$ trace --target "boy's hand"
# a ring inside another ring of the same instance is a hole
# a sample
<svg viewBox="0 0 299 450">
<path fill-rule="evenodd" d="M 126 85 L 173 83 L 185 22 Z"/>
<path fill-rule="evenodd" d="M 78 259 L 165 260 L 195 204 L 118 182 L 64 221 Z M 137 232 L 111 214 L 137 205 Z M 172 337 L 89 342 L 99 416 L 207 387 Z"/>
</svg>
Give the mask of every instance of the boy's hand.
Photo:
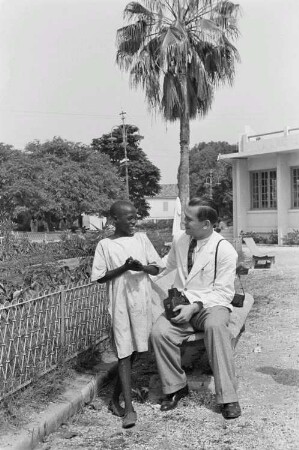
<svg viewBox="0 0 299 450">
<path fill-rule="evenodd" d="M 138 271 L 143 271 L 143 266 L 141 262 L 137 260 L 132 258 L 133 257 L 130 257 L 126 260 L 125 265 L 125 266 L 127 270 Z"/>
</svg>

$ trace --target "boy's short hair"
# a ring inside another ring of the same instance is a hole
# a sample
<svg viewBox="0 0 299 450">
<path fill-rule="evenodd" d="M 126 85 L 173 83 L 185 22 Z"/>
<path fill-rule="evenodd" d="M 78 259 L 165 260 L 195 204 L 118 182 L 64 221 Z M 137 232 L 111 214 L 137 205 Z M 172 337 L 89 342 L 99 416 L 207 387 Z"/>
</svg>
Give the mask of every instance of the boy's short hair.
<svg viewBox="0 0 299 450">
<path fill-rule="evenodd" d="M 114 202 L 110 208 L 110 212 L 109 213 L 111 217 L 115 217 L 123 206 L 126 206 L 135 208 L 135 206 L 130 202 L 126 200 L 119 200 L 115 202 Z"/>
<path fill-rule="evenodd" d="M 198 206 L 197 217 L 199 221 L 209 220 L 212 225 L 214 225 L 218 220 L 218 215 L 216 210 L 210 205 L 213 203 L 208 200 L 202 199 L 198 197 L 194 197 L 189 201 L 188 205 L 191 206 Z"/>
</svg>

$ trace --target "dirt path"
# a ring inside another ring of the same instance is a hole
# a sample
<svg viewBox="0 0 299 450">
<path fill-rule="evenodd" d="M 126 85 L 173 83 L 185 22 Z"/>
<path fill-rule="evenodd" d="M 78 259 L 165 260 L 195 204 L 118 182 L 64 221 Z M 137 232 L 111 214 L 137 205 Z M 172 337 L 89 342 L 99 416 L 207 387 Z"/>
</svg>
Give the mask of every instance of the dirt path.
<svg viewBox="0 0 299 450">
<path fill-rule="evenodd" d="M 121 421 L 107 412 L 107 404 L 111 387 L 102 392 L 94 403 L 87 407 L 70 422 L 48 438 L 47 442 L 40 445 L 39 450 L 86 449 L 120 450 L 161 449 L 242 450 L 254 449 L 263 450 L 299 449 L 299 358 L 298 354 L 299 344 L 298 326 L 299 322 L 299 248 L 292 251 L 276 249 L 278 256 L 276 265 L 270 270 L 254 270 L 247 276 L 246 290 L 255 296 L 255 304 L 247 322 L 247 328 L 237 348 L 236 362 L 239 384 L 239 396 L 243 413 L 240 418 L 232 421 L 225 421 L 216 406 L 213 395 L 208 392 L 192 392 L 189 398 L 181 402 L 178 408 L 167 413 L 161 413 L 157 404 L 135 402 L 135 407 L 138 414 L 138 424 L 133 428 L 126 431 L 121 429 Z M 156 371 L 153 360 L 146 359 L 140 362 L 134 378 L 134 387 L 148 386 L 149 377 Z"/>
</svg>

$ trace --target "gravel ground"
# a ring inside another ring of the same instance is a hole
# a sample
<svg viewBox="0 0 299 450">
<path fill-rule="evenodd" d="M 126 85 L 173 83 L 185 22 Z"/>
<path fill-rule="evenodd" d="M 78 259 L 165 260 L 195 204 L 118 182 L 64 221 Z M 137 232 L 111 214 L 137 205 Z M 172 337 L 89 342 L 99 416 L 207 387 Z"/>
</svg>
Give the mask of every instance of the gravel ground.
<svg viewBox="0 0 299 450">
<path fill-rule="evenodd" d="M 192 391 L 189 398 L 182 400 L 177 409 L 163 414 L 159 409 L 159 405 L 148 401 L 141 403 L 137 394 L 134 404 L 138 415 L 138 421 L 135 427 L 128 430 L 121 429 L 121 420 L 107 411 L 107 406 L 112 387 L 110 386 L 103 390 L 92 404 L 88 406 L 39 446 L 38 450 L 89 449 L 119 450 L 124 449 L 157 449 L 243 450 L 248 449 L 271 450 L 294 450 L 299 448 L 299 416 L 298 412 L 299 362 L 298 350 L 299 338 L 298 328 L 299 248 L 283 249 L 270 247 L 277 255 L 277 263 L 269 270 L 252 270 L 246 278 L 246 290 L 254 295 L 255 303 L 247 322 L 247 327 L 237 347 L 236 363 L 239 385 L 239 396 L 242 409 L 242 416 L 236 420 L 225 421 L 219 411 L 213 396 L 209 391 L 201 392 Z M 133 384 L 135 391 L 141 392 L 142 387 L 148 388 L 150 379 L 156 372 L 153 356 L 149 354 L 140 358 L 134 371 Z"/>
</svg>

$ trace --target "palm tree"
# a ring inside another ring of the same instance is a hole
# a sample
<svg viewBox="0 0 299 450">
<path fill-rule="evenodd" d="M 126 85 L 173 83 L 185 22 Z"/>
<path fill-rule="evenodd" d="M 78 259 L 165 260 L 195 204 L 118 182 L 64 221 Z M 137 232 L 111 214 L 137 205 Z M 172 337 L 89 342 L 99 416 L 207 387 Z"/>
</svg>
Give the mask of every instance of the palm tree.
<svg viewBox="0 0 299 450">
<path fill-rule="evenodd" d="M 121 69 L 129 71 L 131 84 L 135 87 L 142 85 L 151 108 L 156 107 L 160 108 L 166 120 L 173 121 L 180 119 L 180 163 L 178 175 L 179 196 L 184 210 L 189 197 L 189 161 L 190 119 L 194 119 L 197 115 L 205 116 L 210 108 L 216 86 L 226 82 L 232 84 L 235 72 L 235 62 L 239 60 L 239 53 L 231 41 L 238 37 L 237 19 L 239 12 L 239 6 L 229 1 L 209 0 L 142 0 L 128 3 L 124 11 L 124 18 L 128 24 L 117 31 L 117 62 Z"/>
</svg>

